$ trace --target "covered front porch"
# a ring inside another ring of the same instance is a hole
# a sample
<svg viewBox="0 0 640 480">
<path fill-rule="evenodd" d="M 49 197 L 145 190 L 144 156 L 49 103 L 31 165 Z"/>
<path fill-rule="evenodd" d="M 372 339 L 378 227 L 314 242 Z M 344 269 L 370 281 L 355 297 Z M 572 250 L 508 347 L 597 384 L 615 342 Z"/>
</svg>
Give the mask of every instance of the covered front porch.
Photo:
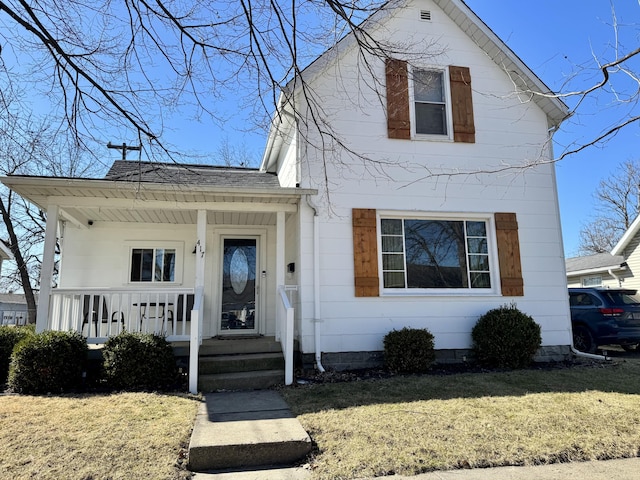
<svg viewBox="0 0 640 480">
<path fill-rule="evenodd" d="M 123 331 L 156 333 L 176 342 L 189 342 L 189 389 L 197 391 L 199 347 L 203 338 L 250 335 L 275 337 L 281 343 L 286 365 L 285 383 L 293 381 L 293 347 L 295 332 L 295 314 L 291 294 L 298 282 L 294 272 L 300 257 L 298 210 L 301 198 L 316 191 L 280 187 L 275 176 L 254 171 L 204 168 L 200 173 L 196 167 L 188 169 L 191 181 L 187 181 L 183 167 L 167 166 L 149 182 L 142 177 L 110 172 L 105 180 L 28 177 L 8 177 L 3 180 L 11 188 L 46 211 L 47 216 L 36 330 L 78 330 L 90 343 L 99 344 Z"/>
</svg>

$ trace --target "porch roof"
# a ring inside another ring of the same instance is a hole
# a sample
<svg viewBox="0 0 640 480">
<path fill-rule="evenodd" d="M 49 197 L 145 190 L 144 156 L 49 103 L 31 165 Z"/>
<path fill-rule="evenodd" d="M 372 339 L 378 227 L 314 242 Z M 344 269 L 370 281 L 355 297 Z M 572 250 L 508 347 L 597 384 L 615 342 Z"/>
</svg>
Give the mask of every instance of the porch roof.
<svg viewBox="0 0 640 480">
<path fill-rule="evenodd" d="M 197 166 L 186 166 L 173 170 L 143 162 L 141 166 L 150 167 L 143 175 L 137 174 L 130 167 L 126 171 L 112 169 L 105 179 L 47 177 L 35 176 L 1 176 L 0 181 L 27 200 L 46 211 L 49 205 L 59 205 L 61 217 L 83 228 L 96 221 L 183 224 L 196 224 L 197 210 L 207 210 L 210 222 L 214 223 L 266 225 L 275 223 L 275 215 L 278 211 L 295 212 L 300 198 L 304 195 L 314 195 L 318 191 L 311 189 L 289 188 L 280 187 L 276 176 L 255 170 Z"/>
</svg>

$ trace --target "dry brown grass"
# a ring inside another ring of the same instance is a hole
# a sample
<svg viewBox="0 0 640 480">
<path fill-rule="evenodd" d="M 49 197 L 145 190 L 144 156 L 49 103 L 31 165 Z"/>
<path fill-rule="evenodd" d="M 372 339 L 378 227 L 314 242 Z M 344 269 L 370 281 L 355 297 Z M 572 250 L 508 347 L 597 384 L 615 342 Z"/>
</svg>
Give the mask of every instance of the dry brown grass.
<svg viewBox="0 0 640 480">
<path fill-rule="evenodd" d="M 311 462 L 315 479 L 352 479 L 390 474 L 411 475 L 427 471 L 509 465 L 526 465 L 583 460 L 620 458 L 638 456 L 640 447 L 640 365 L 627 362 L 605 367 L 594 366 L 546 371 L 526 371 L 402 377 L 376 381 L 315 385 L 284 390 L 283 394 L 317 445 L 317 452 Z"/>
<path fill-rule="evenodd" d="M 186 473 L 179 465 L 187 447 L 199 400 L 187 396 L 140 393 L 122 393 L 110 395 L 55 396 L 0 395 L 0 479 L 68 479 L 72 480 L 123 479 L 176 479 L 185 477 Z"/>
</svg>

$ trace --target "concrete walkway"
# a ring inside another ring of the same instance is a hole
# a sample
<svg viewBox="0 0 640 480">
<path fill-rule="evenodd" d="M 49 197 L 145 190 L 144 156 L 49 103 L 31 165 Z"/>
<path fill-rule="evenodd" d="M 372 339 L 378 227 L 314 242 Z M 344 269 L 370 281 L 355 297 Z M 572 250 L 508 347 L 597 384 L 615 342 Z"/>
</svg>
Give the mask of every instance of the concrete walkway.
<svg viewBox="0 0 640 480">
<path fill-rule="evenodd" d="M 189 469 L 198 472 L 226 469 L 235 469 L 248 470 L 266 465 L 290 465 L 304 458 L 312 448 L 311 440 L 278 392 L 270 390 L 246 391 L 214 393 L 206 394 L 195 421 L 189 448 Z"/>
</svg>

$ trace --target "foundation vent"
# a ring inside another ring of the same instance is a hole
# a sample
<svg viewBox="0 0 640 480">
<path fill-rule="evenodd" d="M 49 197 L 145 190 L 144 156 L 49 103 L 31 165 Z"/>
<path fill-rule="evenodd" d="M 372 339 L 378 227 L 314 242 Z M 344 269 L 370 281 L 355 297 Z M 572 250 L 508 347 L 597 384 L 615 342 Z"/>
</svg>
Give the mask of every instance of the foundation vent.
<svg viewBox="0 0 640 480">
<path fill-rule="evenodd" d="M 426 10 L 421 10 L 420 13 L 420 19 L 424 21 L 431 21 L 432 17 L 431 16 L 431 12 Z"/>
</svg>

